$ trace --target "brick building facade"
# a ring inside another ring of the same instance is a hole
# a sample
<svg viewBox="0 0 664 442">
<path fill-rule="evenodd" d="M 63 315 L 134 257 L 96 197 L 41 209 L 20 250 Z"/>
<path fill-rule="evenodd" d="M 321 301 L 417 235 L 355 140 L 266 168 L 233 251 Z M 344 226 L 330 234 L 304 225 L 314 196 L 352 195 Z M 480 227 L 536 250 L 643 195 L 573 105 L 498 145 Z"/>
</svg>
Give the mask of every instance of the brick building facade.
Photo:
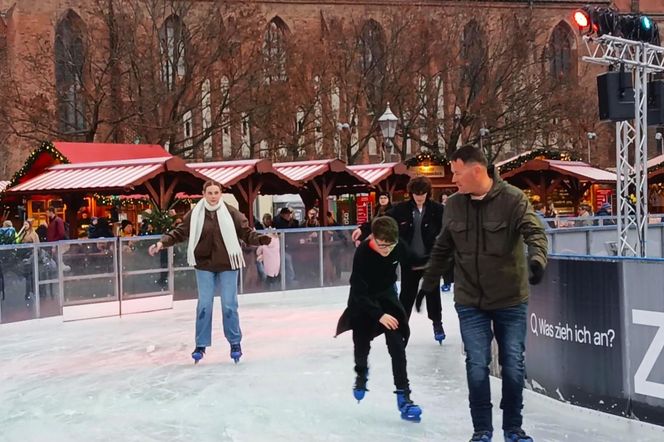
<svg viewBox="0 0 664 442">
<path fill-rule="evenodd" d="M 15 137 L 9 127 L 0 127 L 0 152 L 4 160 L 0 165 L 0 177 L 10 177 L 40 138 L 130 142 L 136 140 L 166 144 L 175 151 L 180 147 L 195 146 L 184 155 L 204 160 L 267 155 L 277 159 L 290 159 L 292 147 L 281 132 L 273 136 L 280 142 L 267 141 L 268 126 L 263 124 L 261 133 L 257 130 L 259 117 L 222 102 L 223 82 L 203 80 L 192 90 L 185 91 L 182 95 L 197 96 L 199 105 L 176 116 L 176 129 L 171 128 L 170 138 L 163 137 L 164 128 L 128 129 L 122 121 L 108 123 L 112 118 L 97 118 L 94 132 L 89 127 L 90 100 L 83 102 L 77 92 L 81 87 L 71 70 L 87 72 L 85 82 L 92 82 L 88 60 L 68 60 L 67 67 L 58 65 L 58 51 L 71 54 L 84 36 L 94 45 L 102 19 L 90 13 L 91 0 L 0 0 L 0 88 L 20 86 L 22 98 L 27 105 L 43 102 L 48 115 L 36 115 L 33 119 L 48 118 L 59 120 L 42 131 L 33 129 L 23 138 Z M 594 91 L 594 78 L 601 69 L 581 63 L 580 39 L 570 23 L 573 9 L 584 4 L 607 5 L 609 1 L 530 0 L 470 1 L 424 0 L 416 3 L 402 0 L 332 0 L 324 1 L 284 0 L 252 3 L 253 12 L 260 12 L 263 56 L 271 59 L 271 73 L 262 72 L 276 84 L 287 75 L 292 86 L 296 81 L 293 71 L 285 72 L 284 37 L 302 47 L 325 40 L 353 21 L 362 24 L 359 36 L 365 56 L 374 61 L 386 51 L 367 42 L 381 41 L 387 46 L 395 31 L 390 28 L 401 10 L 409 9 L 424 17 L 455 8 L 465 10 L 466 25 L 458 29 L 467 33 L 474 14 L 485 14 L 476 27 L 490 26 L 490 17 L 531 15 L 538 28 L 535 39 L 552 54 L 544 69 L 574 75 L 574 86 Z M 332 89 L 310 107 L 288 109 L 292 114 L 295 148 L 302 142 L 302 158 L 336 155 L 351 162 L 361 162 L 400 159 L 428 145 L 440 148 L 449 143 L 450 125 L 461 119 L 461 112 L 449 96 L 449 78 L 434 74 L 448 62 L 434 59 L 425 71 L 433 75 L 413 82 L 427 86 L 426 101 L 422 111 L 430 123 L 399 139 L 400 156 L 381 149 L 382 142 L 376 123 L 376 109 L 384 109 L 387 93 L 375 95 L 368 92 L 344 118 L 338 108 L 349 107 L 348 100 Z M 124 89 L 133 86 L 112 79 L 120 66 L 106 64 L 109 71 L 108 91 L 111 98 L 93 108 L 100 115 L 112 116 L 128 102 Z M 612 127 L 594 122 L 588 123 L 576 131 L 594 131 L 601 135 L 593 149 L 593 162 L 605 166 L 611 165 L 613 156 Z M 622 11 L 632 10 L 647 13 L 664 25 L 664 4 L 659 0 L 616 0 L 612 3 Z M 164 14 L 159 32 L 166 41 L 176 40 L 184 26 L 172 15 Z M 159 67 L 162 82 L 178 81 L 186 69 L 176 58 Z M 294 69 L 306 71 L 307 81 L 320 81 L 314 62 L 288 60 Z M 477 120 L 460 131 L 454 143 L 477 141 L 474 135 L 484 122 Z M 585 150 L 585 142 L 578 136 L 576 141 L 564 141 L 572 146 Z M 523 147 L 511 142 L 503 153 L 514 153 Z M 217 119 L 223 120 L 228 115 L 229 124 L 212 131 Z M 442 29 L 431 40 L 436 42 L 447 31 Z M 208 5 L 208 0 L 187 3 Z M 166 44 L 166 52 L 179 50 Z M 365 89 L 376 80 L 369 77 Z M 438 128 L 446 127 L 444 136 Z M 471 43 L 465 50 L 473 52 Z"/>
</svg>

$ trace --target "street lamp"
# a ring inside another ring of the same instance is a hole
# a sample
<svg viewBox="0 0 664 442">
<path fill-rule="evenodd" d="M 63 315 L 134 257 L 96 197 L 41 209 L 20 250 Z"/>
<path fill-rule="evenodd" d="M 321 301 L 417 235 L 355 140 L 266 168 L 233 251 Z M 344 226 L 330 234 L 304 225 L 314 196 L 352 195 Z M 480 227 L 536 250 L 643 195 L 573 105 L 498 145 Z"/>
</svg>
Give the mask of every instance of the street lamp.
<svg viewBox="0 0 664 442">
<path fill-rule="evenodd" d="M 479 139 L 480 144 L 480 148 L 483 152 L 484 151 L 483 146 L 483 138 L 489 136 L 490 132 L 489 129 L 482 127 L 481 127 L 479 131 L 480 138 Z"/>
<path fill-rule="evenodd" d="M 587 154 L 588 156 L 587 161 L 589 165 L 590 163 L 591 149 L 591 141 L 596 139 L 597 138 L 597 134 L 593 132 L 587 132 Z"/>
<path fill-rule="evenodd" d="M 655 139 L 657 140 L 658 150 L 658 155 L 660 155 L 664 154 L 664 148 L 663 150 L 664 145 L 664 141 L 663 140 L 664 136 L 663 136 L 662 132 L 657 132 L 655 135 Z"/>
<path fill-rule="evenodd" d="M 343 130 L 348 130 L 350 134 L 351 128 L 349 123 L 337 123 L 337 130 L 339 134 L 338 137 L 338 143 L 336 147 L 337 155 L 337 159 L 341 159 L 342 142 L 341 137 Z"/>
<path fill-rule="evenodd" d="M 378 120 L 381 130 L 383 136 L 384 144 L 393 148 L 393 140 L 395 136 L 398 119 L 396 116 L 391 110 L 388 101 L 385 111 Z M 383 149 L 384 153 L 384 157 L 383 162 L 385 161 L 385 149 Z"/>
</svg>

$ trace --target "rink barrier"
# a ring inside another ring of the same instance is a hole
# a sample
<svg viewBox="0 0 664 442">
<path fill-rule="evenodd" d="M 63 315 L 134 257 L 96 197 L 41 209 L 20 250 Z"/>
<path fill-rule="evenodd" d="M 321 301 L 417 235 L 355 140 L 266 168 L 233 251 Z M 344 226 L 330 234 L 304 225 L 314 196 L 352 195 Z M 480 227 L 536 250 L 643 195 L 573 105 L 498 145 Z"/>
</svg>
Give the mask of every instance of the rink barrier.
<svg viewBox="0 0 664 442">
<path fill-rule="evenodd" d="M 652 259 L 558 255 L 551 256 L 542 284 L 532 287 L 529 305 L 526 350 L 527 384 L 532 390 L 565 402 L 613 414 L 664 425 L 664 286 L 664 259 Z"/>
<path fill-rule="evenodd" d="M 66 321 L 128 314 L 172 308 L 174 300 L 197 298 L 194 268 L 187 264 L 185 242 L 167 249 L 152 257 L 148 253 L 148 247 L 158 241 L 159 236 L 139 236 L 126 238 L 106 238 L 62 241 L 55 243 L 8 245 L 0 246 L 0 299 L 4 291 L 4 300 L 0 300 L 0 323 L 60 316 Z M 243 247 L 246 267 L 239 270 L 239 294 L 348 285 L 355 246 L 350 239 L 354 226 L 339 227 L 293 229 L 274 231 L 280 243 L 279 274 L 267 281 L 261 274 L 256 255 L 257 247 Z"/>
</svg>

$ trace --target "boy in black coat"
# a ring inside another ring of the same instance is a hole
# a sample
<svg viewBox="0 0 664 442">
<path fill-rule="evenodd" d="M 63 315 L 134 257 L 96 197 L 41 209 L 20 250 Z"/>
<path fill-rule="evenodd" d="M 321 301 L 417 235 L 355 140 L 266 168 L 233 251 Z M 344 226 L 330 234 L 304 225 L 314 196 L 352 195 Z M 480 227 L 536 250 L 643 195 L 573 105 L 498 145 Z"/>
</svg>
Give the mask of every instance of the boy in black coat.
<svg viewBox="0 0 664 442">
<path fill-rule="evenodd" d="M 391 358 L 398 408 L 403 419 L 416 422 L 420 421 L 421 409 L 410 400 L 409 382 L 407 378 L 405 349 L 409 334 L 406 312 L 398 299 L 395 284 L 397 279 L 396 270 L 398 264 L 405 261 L 407 252 L 403 244 L 399 243 L 398 227 L 393 218 L 385 216 L 375 218 L 371 225 L 373 238 L 362 242 L 355 252 L 350 280 L 350 292 L 347 307 L 338 322 L 336 336 L 348 330 L 352 330 L 353 334 L 356 381 L 353 393 L 358 402 L 364 397 L 366 390 L 370 342 L 376 337 L 384 333 Z"/>
<path fill-rule="evenodd" d="M 444 206 L 431 199 L 432 187 L 431 181 L 427 177 L 419 176 L 411 179 L 406 187 L 411 199 L 392 206 L 385 214 L 395 219 L 398 225 L 400 240 L 408 251 L 410 259 L 410 265 L 401 265 L 401 291 L 399 298 L 409 318 L 418 293 L 419 284 L 436 238 L 441 231 Z M 441 344 L 446 337 L 442 323 L 442 310 L 440 292 L 426 292 L 427 314 L 433 325 L 434 339 Z M 366 237 L 370 233 L 369 224 L 365 223 L 353 232 L 352 237 L 353 241 Z M 445 283 L 450 282 L 445 274 Z"/>
</svg>

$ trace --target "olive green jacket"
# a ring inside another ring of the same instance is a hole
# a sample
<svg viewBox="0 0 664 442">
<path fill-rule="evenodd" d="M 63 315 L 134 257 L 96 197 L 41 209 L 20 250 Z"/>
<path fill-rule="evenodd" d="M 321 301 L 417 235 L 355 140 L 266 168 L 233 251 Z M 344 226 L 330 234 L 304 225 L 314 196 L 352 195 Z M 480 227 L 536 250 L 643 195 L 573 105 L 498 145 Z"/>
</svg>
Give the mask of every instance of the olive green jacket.
<svg viewBox="0 0 664 442">
<path fill-rule="evenodd" d="M 547 261 L 548 242 L 544 229 L 523 191 L 495 176 L 493 186 L 482 200 L 471 200 L 470 195 L 457 193 L 448 198 L 444 214 L 442 229 L 432 250 L 429 262 L 424 274 L 422 289 L 431 291 L 438 289 L 441 275 L 450 275 L 453 269 L 455 303 L 490 310 L 504 308 L 527 302 L 529 294 L 528 273 L 525 242 L 529 261 L 536 260 L 545 268 Z"/>
</svg>

